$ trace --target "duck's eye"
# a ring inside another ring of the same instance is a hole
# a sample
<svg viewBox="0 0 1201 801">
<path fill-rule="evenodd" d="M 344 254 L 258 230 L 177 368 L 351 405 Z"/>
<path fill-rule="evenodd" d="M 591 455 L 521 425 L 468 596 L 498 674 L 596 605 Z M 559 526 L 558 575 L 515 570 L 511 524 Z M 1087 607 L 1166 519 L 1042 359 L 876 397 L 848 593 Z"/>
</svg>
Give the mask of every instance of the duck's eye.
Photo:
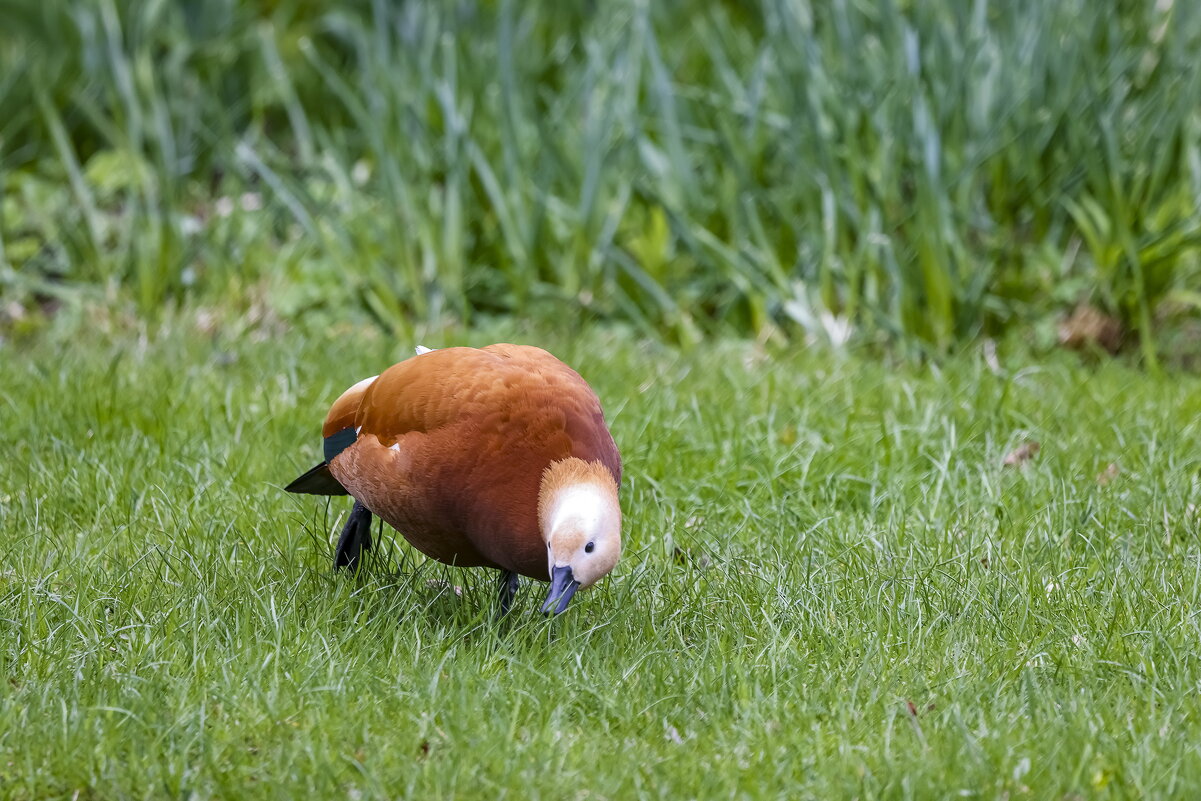
<svg viewBox="0 0 1201 801">
<path fill-rule="evenodd" d="M 595 548 L 595 542 L 588 542 L 584 549 L 586 553 L 592 553 Z"/>
</svg>

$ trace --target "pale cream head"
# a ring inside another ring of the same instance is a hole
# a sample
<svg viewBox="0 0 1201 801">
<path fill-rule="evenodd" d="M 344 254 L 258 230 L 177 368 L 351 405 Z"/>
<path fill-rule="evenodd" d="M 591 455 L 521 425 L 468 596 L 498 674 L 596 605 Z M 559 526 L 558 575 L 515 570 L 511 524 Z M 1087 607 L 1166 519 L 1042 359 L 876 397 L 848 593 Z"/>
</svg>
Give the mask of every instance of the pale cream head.
<svg viewBox="0 0 1201 801">
<path fill-rule="evenodd" d="M 588 587 L 609 573 L 619 560 L 621 552 L 621 514 L 616 483 L 611 473 L 602 463 L 571 458 L 552 463 L 543 474 L 539 502 L 539 517 L 540 529 L 548 548 L 548 572 L 553 574 L 556 567 L 571 567 L 571 574 L 581 587 Z"/>
</svg>

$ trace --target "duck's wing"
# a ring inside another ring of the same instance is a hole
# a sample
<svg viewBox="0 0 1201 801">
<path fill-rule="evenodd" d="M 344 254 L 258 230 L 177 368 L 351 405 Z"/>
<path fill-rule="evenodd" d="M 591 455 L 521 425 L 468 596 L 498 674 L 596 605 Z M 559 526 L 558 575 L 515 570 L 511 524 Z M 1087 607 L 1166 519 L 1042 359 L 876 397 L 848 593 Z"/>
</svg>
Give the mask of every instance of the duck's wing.
<svg viewBox="0 0 1201 801">
<path fill-rule="evenodd" d="M 549 437 L 560 441 L 561 457 L 573 455 L 606 461 L 619 481 L 621 464 L 605 424 L 598 397 L 580 375 L 547 351 L 531 346 L 498 344 L 479 349 L 463 347 L 441 349 L 398 363 L 380 375 L 365 391 L 354 422 L 359 435 L 372 434 L 387 448 L 411 432 L 432 433 L 449 426 L 468 423 L 468 428 L 483 437 L 496 436 L 514 439 Z"/>
<path fill-rule="evenodd" d="M 471 420 L 470 429 L 502 438 L 491 446 L 506 451 L 506 439 L 552 439 L 558 444 L 547 443 L 547 451 L 554 459 L 570 456 L 604 461 L 619 482 L 621 470 L 620 458 L 605 425 L 598 398 L 581 375 L 541 348 L 501 343 L 480 349 L 460 347 L 431 350 L 396 364 L 379 375 L 354 384 L 332 406 L 323 427 L 325 460 L 288 487 L 290 491 L 330 494 L 346 492 L 328 470 L 328 464 L 364 435 L 371 435 L 385 448 L 395 447 L 406 434 L 428 434 Z"/>
<path fill-rule="evenodd" d="M 394 365 L 383 372 L 366 388 L 356 406 L 352 424 L 357 436 L 371 434 L 385 446 L 391 446 L 403 435 L 414 432 L 430 433 L 474 413 L 480 400 L 481 391 L 490 384 L 495 358 L 478 349 L 466 347 L 456 347 L 428 351 Z"/>
</svg>

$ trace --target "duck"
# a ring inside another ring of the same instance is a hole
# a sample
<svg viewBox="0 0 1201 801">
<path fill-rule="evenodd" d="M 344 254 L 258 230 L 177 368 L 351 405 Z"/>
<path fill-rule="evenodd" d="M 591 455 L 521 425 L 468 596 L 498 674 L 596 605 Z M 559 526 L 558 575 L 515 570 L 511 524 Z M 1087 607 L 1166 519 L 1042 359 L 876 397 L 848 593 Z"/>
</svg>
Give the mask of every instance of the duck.
<svg viewBox="0 0 1201 801">
<path fill-rule="evenodd" d="M 370 529 L 375 515 L 399 532 L 412 547 L 434 560 L 459 567 L 484 567 L 499 570 L 499 616 L 509 612 L 523 576 L 550 584 L 542 613 L 560 615 L 578 590 L 587 588 L 609 574 L 620 559 L 622 518 L 619 491 L 623 463 L 595 392 L 580 374 L 547 351 L 534 346 L 500 343 L 482 347 L 416 348 L 416 354 L 350 386 L 331 406 L 322 425 L 323 460 L 286 486 L 287 492 L 329 496 L 349 495 L 354 501 L 335 548 L 334 567 L 357 571 L 372 543 Z"/>
</svg>

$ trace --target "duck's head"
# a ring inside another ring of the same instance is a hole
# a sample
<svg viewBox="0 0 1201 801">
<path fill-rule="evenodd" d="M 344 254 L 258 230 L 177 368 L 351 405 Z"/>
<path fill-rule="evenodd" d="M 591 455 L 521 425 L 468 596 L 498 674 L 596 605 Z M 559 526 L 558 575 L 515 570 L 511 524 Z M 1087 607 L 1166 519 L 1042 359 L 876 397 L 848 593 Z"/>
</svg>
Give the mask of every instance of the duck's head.
<svg viewBox="0 0 1201 801">
<path fill-rule="evenodd" d="M 609 573 L 619 560 L 621 552 L 621 514 L 615 478 L 602 463 L 569 458 L 551 464 L 543 474 L 539 499 L 539 523 L 542 536 L 547 544 L 550 591 L 542 612 L 557 614 L 563 612 L 577 589 L 588 587 Z"/>
</svg>

